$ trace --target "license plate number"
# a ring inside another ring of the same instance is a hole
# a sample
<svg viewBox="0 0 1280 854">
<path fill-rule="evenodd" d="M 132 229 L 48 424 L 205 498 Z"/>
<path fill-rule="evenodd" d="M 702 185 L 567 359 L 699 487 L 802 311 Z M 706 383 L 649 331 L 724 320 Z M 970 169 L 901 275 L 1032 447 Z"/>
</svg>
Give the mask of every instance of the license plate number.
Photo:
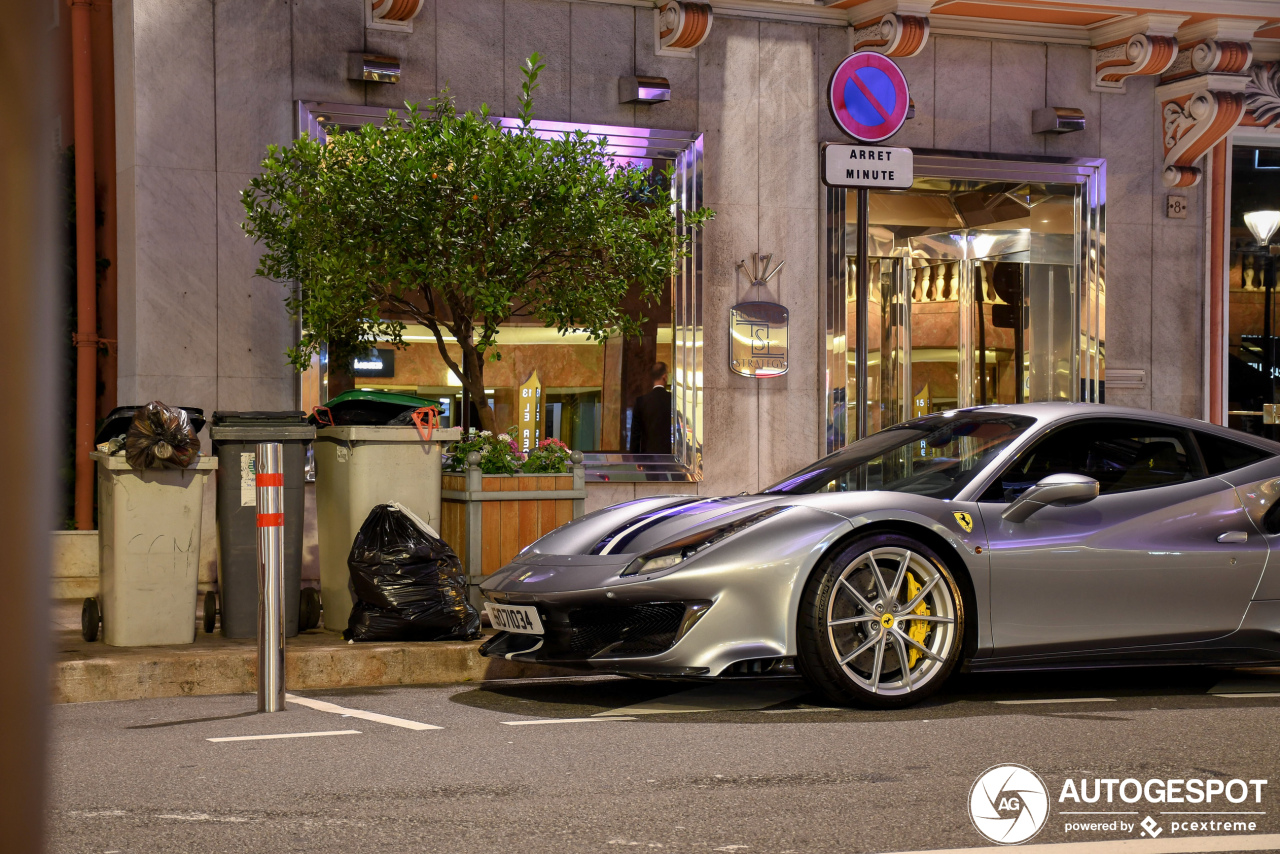
<svg viewBox="0 0 1280 854">
<path fill-rule="evenodd" d="M 544 629 L 536 609 L 532 606 L 505 605 L 488 602 L 484 605 L 494 628 L 514 633 L 535 634 L 544 634 Z"/>
</svg>

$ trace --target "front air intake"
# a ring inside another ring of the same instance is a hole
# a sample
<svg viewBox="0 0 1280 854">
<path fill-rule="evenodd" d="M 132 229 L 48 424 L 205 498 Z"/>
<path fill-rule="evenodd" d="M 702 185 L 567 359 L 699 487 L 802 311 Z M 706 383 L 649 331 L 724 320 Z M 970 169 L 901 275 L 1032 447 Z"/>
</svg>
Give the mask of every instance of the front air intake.
<svg viewBox="0 0 1280 854">
<path fill-rule="evenodd" d="M 681 603 L 649 603 L 639 605 L 594 607 L 574 610 L 569 613 L 570 634 L 569 645 L 572 652 L 585 658 L 599 655 L 612 656 L 640 656 L 655 655 L 670 649 L 675 643 L 685 611 L 685 605 Z"/>
</svg>

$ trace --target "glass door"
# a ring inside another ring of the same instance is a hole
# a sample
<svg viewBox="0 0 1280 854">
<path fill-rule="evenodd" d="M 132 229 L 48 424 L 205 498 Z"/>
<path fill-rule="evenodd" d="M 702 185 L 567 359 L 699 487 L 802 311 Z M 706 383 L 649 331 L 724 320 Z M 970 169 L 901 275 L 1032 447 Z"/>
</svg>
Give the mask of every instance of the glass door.
<svg viewBox="0 0 1280 854">
<path fill-rule="evenodd" d="M 1101 253 L 1084 185 L 1070 182 L 988 181 L 918 178 L 910 192 L 873 192 L 870 199 L 867 388 L 868 427 L 872 433 L 913 417 L 966 406 L 1089 399 L 1100 373 Z M 856 261 L 846 253 L 839 291 L 842 329 L 829 328 L 828 342 L 839 346 L 839 359 L 827 363 L 842 371 L 843 389 L 827 398 L 842 403 L 827 433 L 832 449 L 856 437 Z M 845 226 L 851 232 L 857 223 L 846 213 Z"/>
</svg>

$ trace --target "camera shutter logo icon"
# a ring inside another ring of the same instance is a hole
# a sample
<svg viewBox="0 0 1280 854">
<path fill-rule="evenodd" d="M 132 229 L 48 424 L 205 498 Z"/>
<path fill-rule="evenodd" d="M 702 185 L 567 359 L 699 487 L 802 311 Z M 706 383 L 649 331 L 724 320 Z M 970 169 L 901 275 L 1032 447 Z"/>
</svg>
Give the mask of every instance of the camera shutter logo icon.
<svg viewBox="0 0 1280 854">
<path fill-rule="evenodd" d="M 988 839 L 999 844 L 1018 844 L 1035 836 L 1045 825 L 1049 812 L 1049 799 L 1046 786 L 1038 774 L 1024 766 L 1013 764 L 993 766 L 983 773 L 975 782 L 970 792 L 969 813 L 975 828 Z"/>
</svg>

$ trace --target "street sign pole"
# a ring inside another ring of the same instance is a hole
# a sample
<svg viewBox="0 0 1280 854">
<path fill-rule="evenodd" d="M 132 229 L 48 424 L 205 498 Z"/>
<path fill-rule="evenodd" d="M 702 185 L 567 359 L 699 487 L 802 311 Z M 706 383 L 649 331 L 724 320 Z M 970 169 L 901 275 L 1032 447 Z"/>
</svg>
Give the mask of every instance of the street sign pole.
<svg viewBox="0 0 1280 854">
<path fill-rule="evenodd" d="M 869 257 L 869 194 L 872 189 L 882 190 L 905 189 L 912 185 L 914 177 L 913 153 L 910 149 L 840 144 L 826 144 L 822 151 L 822 182 L 828 186 L 845 188 L 856 192 L 856 207 L 855 295 L 856 305 L 854 339 L 855 363 L 855 394 L 853 409 L 856 439 L 865 438 L 869 433 L 869 413 L 870 401 L 868 376 L 870 280 Z"/>
<path fill-rule="evenodd" d="M 914 176 L 913 152 L 908 148 L 892 148 L 876 145 L 828 143 L 822 149 L 822 182 L 828 186 L 856 190 L 857 206 L 855 275 L 856 327 L 854 339 L 855 359 L 855 392 L 854 411 L 857 440 L 869 435 L 869 383 L 868 379 L 870 279 L 869 260 L 869 195 L 872 188 L 880 191 L 910 189 Z M 911 103 L 907 82 L 899 67 L 889 58 L 873 51 L 859 51 L 845 58 L 834 70 L 828 88 L 828 104 L 837 126 L 860 143 L 880 143 L 897 133 L 908 115 Z M 860 467 L 858 489 L 866 489 L 866 467 Z"/>
<path fill-rule="evenodd" d="M 855 382 L 856 390 L 856 423 L 858 440 L 868 435 L 869 418 L 868 405 L 868 376 L 869 338 L 868 334 L 869 314 L 869 268 L 868 245 L 869 223 L 869 188 L 857 188 L 856 287 L 856 333 L 855 338 L 856 360 Z M 859 469 L 865 476 L 865 466 Z M 866 488 L 861 483 L 858 488 Z"/>
</svg>

